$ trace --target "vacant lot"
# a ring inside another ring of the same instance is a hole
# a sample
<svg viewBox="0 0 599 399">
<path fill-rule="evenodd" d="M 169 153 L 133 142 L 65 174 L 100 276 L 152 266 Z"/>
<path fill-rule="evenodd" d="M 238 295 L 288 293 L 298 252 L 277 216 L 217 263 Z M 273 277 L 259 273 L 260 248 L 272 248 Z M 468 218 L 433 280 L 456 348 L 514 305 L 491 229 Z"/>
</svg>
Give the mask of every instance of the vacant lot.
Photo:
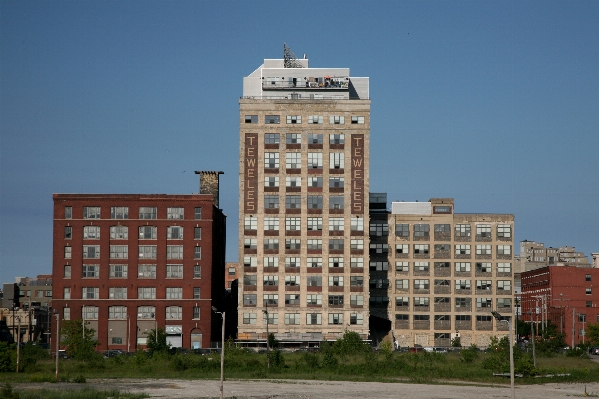
<svg viewBox="0 0 599 399">
<path fill-rule="evenodd" d="M 393 383 L 328 381 L 287 380 L 245 380 L 243 381 L 224 381 L 224 393 L 227 398 L 247 398 L 262 399 L 271 398 L 294 399 L 326 399 L 405 398 L 421 399 L 510 398 L 509 380 L 507 385 L 496 385 L 474 386 L 466 384 L 445 385 Z M 54 389 L 80 389 L 86 386 L 98 389 L 111 389 L 116 388 L 122 391 L 137 392 L 146 392 L 153 398 L 219 398 L 219 381 L 209 380 L 185 380 L 163 379 L 157 380 L 137 379 L 101 380 L 90 380 L 85 384 L 62 383 L 54 384 L 46 383 L 40 384 L 24 383 L 15 385 L 16 389 L 37 389 L 41 388 Z M 583 397 L 585 392 L 585 384 L 550 384 L 516 386 L 516 398 L 540 398 L 547 399 L 571 397 Z M 586 393 L 599 395 L 599 383 L 586 384 Z"/>
</svg>

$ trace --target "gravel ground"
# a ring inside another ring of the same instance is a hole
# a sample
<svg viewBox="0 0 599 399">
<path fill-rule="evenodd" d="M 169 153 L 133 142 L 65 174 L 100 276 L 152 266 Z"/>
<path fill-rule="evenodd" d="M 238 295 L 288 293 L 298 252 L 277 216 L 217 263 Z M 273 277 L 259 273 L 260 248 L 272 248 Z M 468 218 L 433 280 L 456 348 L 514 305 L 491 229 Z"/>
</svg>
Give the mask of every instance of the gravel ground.
<svg viewBox="0 0 599 399">
<path fill-rule="evenodd" d="M 426 384 L 328 381 L 287 380 L 236 380 L 224 382 L 224 394 L 225 398 L 250 399 L 265 399 L 269 398 L 292 399 L 353 399 L 380 398 L 441 399 L 491 398 L 510 398 L 509 380 L 507 385 L 471 385 L 467 383 L 458 383 L 433 385 Z M 49 383 L 37 384 L 14 384 L 16 389 L 27 389 L 42 388 L 63 390 L 80 389 L 87 386 L 99 389 L 115 389 L 132 392 L 145 392 L 153 398 L 216 398 L 220 396 L 219 381 L 209 380 L 177 380 L 165 379 L 155 380 L 133 379 L 103 380 L 90 380 L 85 384 L 63 383 L 53 384 Z M 599 395 L 599 383 L 583 384 L 561 384 L 549 383 L 540 385 L 516 386 L 516 398 L 547 399 L 585 396 L 585 390 L 590 395 Z"/>
</svg>

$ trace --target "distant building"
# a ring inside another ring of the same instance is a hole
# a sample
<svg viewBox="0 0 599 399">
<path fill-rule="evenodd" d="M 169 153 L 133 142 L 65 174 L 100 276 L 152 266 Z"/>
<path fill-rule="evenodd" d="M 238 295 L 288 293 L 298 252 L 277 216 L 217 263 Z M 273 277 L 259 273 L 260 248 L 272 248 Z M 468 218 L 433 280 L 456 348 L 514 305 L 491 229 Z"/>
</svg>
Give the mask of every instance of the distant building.
<svg viewBox="0 0 599 399">
<path fill-rule="evenodd" d="M 222 310 L 224 298 L 225 215 L 218 207 L 218 172 L 195 172 L 201 175 L 200 194 L 184 195 L 144 194 L 54 194 L 53 307 L 63 319 L 84 319 L 88 327 L 94 329 L 100 350 L 109 349 L 135 350 L 138 346 L 146 346 L 147 332 L 158 327 L 164 329 L 172 347 L 195 348 L 210 347 L 212 341 L 220 341 L 220 316 L 211 311 L 212 306 Z"/>
<path fill-rule="evenodd" d="M 522 313 L 521 318 L 526 321 L 538 323 L 540 330 L 546 320 L 557 326 L 558 331 L 566 334 L 566 344 L 575 345 L 584 341 L 586 323 L 599 323 L 599 268 L 566 265 L 562 266 L 547 266 L 521 273 L 522 289 Z"/>
<path fill-rule="evenodd" d="M 520 242 L 520 252 L 517 258 L 516 273 L 532 270 L 543 267 L 553 265 L 562 265 L 590 266 L 589 259 L 581 252 L 576 252 L 575 247 L 567 246 L 562 246 L 557 248 L 551 247 L 545 247 L 544 243 L 525 240 Z"/>
<path fill-rule="evenodd" d="M 232 282 L 238 279 L 238 266 L 239 266 L 238 262 L 227 262 L 225 265 L 225 288 L 229 290 L 232 288 Z"/>
<path fill-rule="evenodd" d="M 514 216 L 510 214 L 454 214 L 454 200 L 450 198 L 434 198 L 427 202 L 393 202 L 387 223 L 380 221 L 370 224 L 370 310 L 372 315 L 391 320 L 394 339 L 399 346 L 450 346 L 452 338 L 459 336 L 464 347 L 473 344 L 484 347 L 488 345 L 492 336 L 507 335 L 507 323 L 498 321 L 493 318 L 490 311 L 497 311 L 506 319 L 512 319 L 514 315 L 513 233 L 514 229 Z M 382 239 L 388 234 L 388 244 Z M 380 237 L 380 244 L 374 237 Z M 384 259 L 387 253 L 389 260 Z"/>
</svg>

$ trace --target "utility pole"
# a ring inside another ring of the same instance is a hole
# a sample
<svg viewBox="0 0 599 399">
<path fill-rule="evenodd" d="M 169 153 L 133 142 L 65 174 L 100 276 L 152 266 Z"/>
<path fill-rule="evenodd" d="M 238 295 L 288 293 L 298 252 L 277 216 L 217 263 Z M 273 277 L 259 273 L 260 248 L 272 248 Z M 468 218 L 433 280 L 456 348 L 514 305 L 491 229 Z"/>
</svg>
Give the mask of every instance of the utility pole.
<svg viewBox="0 0 599 399">
<path fill-rule="evenodd" d="M 571 348 L 574 349 L 574 345 L 575 327 L 575 308 L 573 308 L 572 311 L 572 340 L 571 338 L 572 343 Z"/>
<path fill-rule="evenodd" d="M 60 337 L 60 322 L 59 315 L 60 314 L 56 313 L 56 340 L 55 367 L 55 379 L 57 383 L 59 379 L 59 359 Z"/>
<path fill-rule="evenodd" d="M 270 369 L 270 353 L 269 334 L 269 322 L 268 303 L 268 299 L 265 303 L 266 310 L 263 310 L 263 312 L 266 316 L 266 322 L 267 336 L 266 340 L 267 346 L 267 368 Z"/>
<path fill-rule="evenodd" d="M 20 335 L 21 325 L 21 320 L 20 316 L 17 316 L 18 321 L 17 338 L 17 356 L 16 369 L 16 373 L 20 372 L 19 371 L 20 353 L 20 339 L 21 333 Z M 14 319 L 13 322 L 14 324 Z"/>
</svg>

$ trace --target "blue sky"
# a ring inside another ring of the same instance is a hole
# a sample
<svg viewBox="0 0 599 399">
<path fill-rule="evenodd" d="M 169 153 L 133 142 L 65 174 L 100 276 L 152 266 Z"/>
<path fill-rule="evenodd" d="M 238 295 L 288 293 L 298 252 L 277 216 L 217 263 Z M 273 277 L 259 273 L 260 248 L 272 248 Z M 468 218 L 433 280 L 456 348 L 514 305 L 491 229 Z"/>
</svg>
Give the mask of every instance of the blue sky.
<svg viewBox="0 0 599 399">
<path fill-rule="evenodd" d="M 571 245 L 588 254 L 599 249 L 599 2 L 591 1 L 344 1 L 255 1 L 100 1 L 0 1 L 0 282 L 10 282 L 15 277 L 52 272 L 52 193 L 197 193 L 198 179 L 193 170 L 221 170 L 221 205 L 228 217 L 228 260 L 237 260 L 238 178 L 238 99 L 242 94 L 242 79 L 268 58 L 281 58 L 285 41 L 300 58 L 306 52 L 312 67 L 349 67 L 353 76 L 369 76 L 371 99 L 371 192 L 388 192 L 388 200 L 425 201 L 433 197 L 455 197 L 456 213 L 515 213 L 517 239 L 542 241 L 548 246 Z"/>
</svg>

